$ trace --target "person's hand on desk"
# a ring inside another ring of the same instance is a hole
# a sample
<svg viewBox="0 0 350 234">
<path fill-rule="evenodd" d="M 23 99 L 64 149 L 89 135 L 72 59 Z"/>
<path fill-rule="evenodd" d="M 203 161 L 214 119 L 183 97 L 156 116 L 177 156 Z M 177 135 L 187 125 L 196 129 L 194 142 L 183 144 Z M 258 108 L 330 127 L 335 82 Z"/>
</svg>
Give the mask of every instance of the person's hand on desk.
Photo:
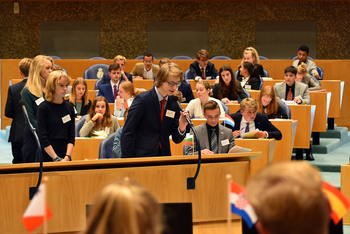
<svg viewBox="0 0 350 234">
<path fill-rule="evenodd" d="M 70 161 L 69 157 L 67 156 L 66 156 L 60 161 Z"/>
<path fill-rule="evenodd" d="M 268 136 L 266 132 L 264 131 L 261 131 L 257 132 L 254 136 L 258 138 L 266 138 Z"/>
<path fill-rule="evenodd" d="M 78 119 L 82 119 L 80 118 L 83 116 L 79 115 L 75 117 Z"/>
<path fill-rule="evenodd" d="M 300 98 L 296 97 L 295 97 L 293 101 L 297 103 L 297 104 L 301 104 L 302 102 Z"/>
<path fill-rule="evenodd" d="M 213 152 L 207 149 L 203 149 L 205 150 L 201 150 L 201 154 L 204 155 L 208 155 L 213 154 Z"/>
<path fill-rule="evenodd" d="M 180 115 L 181 113 L 179 120 L 179 128 L 181 132 L 184 132 L 186 129 L 187 124 L 188 124 L 186 119 L 185 116 L 187 116 L 187 118 L 190 118 L 187 110 L 182 110 L 181 112 L 180 110 Z"/>
<path fill-rule="evenodd" d="M 241 130 L 237 130 L 233 132 L 233 134 L 234 138 L 238 138 L 240 135 L 241 134 Z"/>
<path fill-rule="evenodd" d="M 319 75 L 315 73 L 314 76 L 316 79 L 320 80 L 321 79 Z"/>
<path fill-rule="evenodd" d="M 220 100 L 226 104 L 229 104 L 231 101 L 227 98 L 223 98 Z"/>
<path fill-rule="evenodd" d="M 138 80 L 143 80 L 143 77 L 139 76 L 137 76 L 133 79 Z"/>
</svg>

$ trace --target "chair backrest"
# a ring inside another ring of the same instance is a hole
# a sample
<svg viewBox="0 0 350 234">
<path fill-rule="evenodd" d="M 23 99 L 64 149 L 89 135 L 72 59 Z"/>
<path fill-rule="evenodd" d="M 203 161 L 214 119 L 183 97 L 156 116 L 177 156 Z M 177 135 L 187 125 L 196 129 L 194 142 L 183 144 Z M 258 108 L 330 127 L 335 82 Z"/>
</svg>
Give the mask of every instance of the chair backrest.
<svg viewBox="0 0 350 234">
<path fill-rule="evenodd" d="M 244 88 L 242 88 L 244 93 L 246 94 L 248 98 L 251 98 L 251 94 Z"/>
<path fill-rule="evenodd" d="M 322 68 L 318 66 L 315 67 L 317 67 L 317 71 L 319 75 L 321 80 L 323 80 L 324 72 Z"/>
<path fill-rule="evenodd" d="M 321 88 L 321 83 L 320 82 L 316 77 L 312 76 L 311 75 L 311 79 L 313 79 Z M 309 86 L 309 88 L 310 88 L 310 87 Z"/>
<path fill-rule="evenodd" d="M 190 70 L 191 69 L 187 69 L 184 74 L 184 79 L 191 79 Z"/>
<path fill-rule="evenodd" d="M 85 115 L 81 117 L 81 119 L 76 122 L 75 123 L 75 137 L 80 137 L 80 136 L 79 132 L 85 122 L 85 119 L 87 115 Z"/>
<path fill-rule="evenodd" d="M 214 56 L 211 58 L 209 59 L 212 60 L 232 60 L 232 58 L 228 56 L 222 55 L 217 55 L 219 56 Z"/>
<path fill-rule="evenodd" d="M 239 69 L 235 71 L 234 76 L 237 81 L 238 77 Z"/>
<path fill-rule="evenodd" d="M 113 155 L 113 151 L 112 153 L 113 148 L 113 144 L 115 137 L 115 132 L 111 134 L 110 134 L 107 138 L 101 141 L 99 149 L 99 159 L 108 158 L 114 158 Z"/>
<path fill-rule="evenodd" d="M 263 67 L 264 77 L 269 77 L 269 72 L 264 68 Z"/>
<path fill-rule="evenodd" d="M 84 71 L 84 79 L 98 79 L 102 78 L 104 74 L 108 74 L 109 70 L 109 65 L 105 64 L 96 64 L 89 67 L 89 68 Z"/>
<path fill-rule="evenodd" d="M 103 79 L 99 79 L 95 82 L 94 89 L 94 90 L 98 90 L 98 86 L 99 88 L 100 83 L 102 80 Z"/>
<path fill-rule="evenodd" d="M 262 77 L 258 77 L 260 78 L 259 90 L 261 90 L 263 86 L 264 80 Z"/>
<path fill-rule="evenodd" d="M 179 56 L 175 56 L 170 59 L 172 60 L 193 60 L 193 58 L 189 56 L 185 55 L 177 55 Z"/>
<path fill-rule="evenodd" d="M 259 59 L 262 60 L 270 60 L 268 57 L 259 55 Z"/>
<path fill-rule="evenodd" d="M 297 60 L 298 58 L 297 54 L 296 56 L 294 56 L 290 59 L 293 60 Z M 314 58 L 310 56 L 309 55 L 308 59 L 313 60 L 314 60 Z"/>
<path fill-rule="evenodd" d="M 144 55 L 140 55 L 134 58 L 136 60 L 143 60 Z M 153 60 L 156 60 L 157 59 L 154 55 L 153 58 Z"/>
<path fill-rule="evenodd" d="M 49 57 L 50 57 L 54 60 L 58 60 L 63 59 L 59 56 L 53 55 L 49 55 Z"/>
<path fill-rule="evenodd" d="M 107 58 L 98 56 L 94 57 L 90 57 L 89 60 L 107 60 Z"/>
<path fill-rule="evenodd" d="M 229 112 L 229 108 L 223 101 L 219 100 L 225 112 L 225 113 L 229 115 L 230 113 Z"/>
<path fill-rule="evenodd" d="M 291 111 L 289 106 L 284 103 L 285 102 L 279 99 L 277 101 L 278 103 L 286 113 L 288 117 L 288 119 L 291 119 Z"/>
</svg>

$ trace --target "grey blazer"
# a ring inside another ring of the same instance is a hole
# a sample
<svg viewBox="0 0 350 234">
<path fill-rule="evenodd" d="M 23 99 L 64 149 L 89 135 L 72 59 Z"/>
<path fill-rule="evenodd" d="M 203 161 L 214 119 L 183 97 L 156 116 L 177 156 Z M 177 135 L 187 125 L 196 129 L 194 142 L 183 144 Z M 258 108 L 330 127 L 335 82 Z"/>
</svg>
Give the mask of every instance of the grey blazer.
<svg viewBox="0 0 350 234">
<path fill-rule="evenodd" d="M 221 125 L 219 125 L 219 139 L 218 152 L 219 154 L 224 153 L 228 153 L 231 148 L 235 146 L 232 130 Z M 208 149 L 210 149 L 210 146 L 208 138 L 207 128 L 206 123 L 205 123 L 195 127 L 196 130 L 198 135 L 201 147 L 201 150 Z M 192 155 L 193 153 L 193 146 L 194 148 L 194 154 L 198 154 L 197 144 L 194 138 L 194 145 L 189 145 L 186 150 L 186 155 Z M 223 140 L 228 140 L 228 144 L 222 145 L 222 141 L 225 141 Z M 193 135 L 193 133 L 191 130 L 191 134 Z"/>
<path fill-rule="evenodd" d="M 302 101 L 303 103 L 307 104 L 311 104 L 311 99 L 309 94 L 308 87 L 307 85 L 300 82 L 295 81 L 295 84 L 294 97 L 299 97 Z M 286 97 L 286 82 L 284 81 L 285 82 L 276 83 L 274 87 L 277 97 L 278 97 L 281 99 L 285 99 Z"/>
</svg>

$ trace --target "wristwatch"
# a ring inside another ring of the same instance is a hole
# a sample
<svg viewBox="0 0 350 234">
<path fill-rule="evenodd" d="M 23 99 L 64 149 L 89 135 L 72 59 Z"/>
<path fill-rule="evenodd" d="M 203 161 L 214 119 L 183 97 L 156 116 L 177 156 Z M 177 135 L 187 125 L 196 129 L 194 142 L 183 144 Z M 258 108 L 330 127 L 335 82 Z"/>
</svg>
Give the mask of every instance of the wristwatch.
<svg viewBox="0 0 350 234">
<path fill-rule="evenodd" d="M 69 159 L 69 161 L 73 161 L 72 160 L 70 155 L 66 155 Z"/>
<path fill-rule="evenodd" d="M 55 162 L 57 162 L 62 160 L 62 157 L 61 159 L 58 155 L 55 159 L 52 160 Z"/>
</svg>

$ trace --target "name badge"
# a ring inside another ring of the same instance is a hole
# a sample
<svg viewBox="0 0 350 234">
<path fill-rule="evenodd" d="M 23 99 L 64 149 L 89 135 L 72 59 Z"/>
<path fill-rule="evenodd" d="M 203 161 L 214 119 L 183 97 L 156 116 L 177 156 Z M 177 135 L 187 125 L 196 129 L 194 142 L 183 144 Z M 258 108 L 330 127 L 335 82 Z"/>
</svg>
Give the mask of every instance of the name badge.
<svg viewBox="0 0 350 234">
<path fill-rule="evenodd" d="M 221 141 L 222 146 L 230 145 L 229 144 L 229 140 L 227 139 Z"/>
<path fill-rule="evenodd" d="M 175 114 L 175 111 L 167 110 L 166 115 L 166 117 L 173 118 L 174 118 Z"/>
<path fill-rule="evenodd" d="M 245 85 L 245 89 L 251 89 L 251 85 Z"/>
<path fill-rule="evenodd" d="M 70 115 L 68 113 L 66 116 L 62 117 L 62 122 L 65 123 L 69 122 L 71 119 Z"/>
<path fill-rule="evenodd" d="M 44 100 L 44 98 L 42 97 L 36 100 L 35 101 L 38 107 Z"/>
<path fill-rule="evenodd" d="M 110 129 L 109 127 L 105 127 L 105 132 L 108 136 L 109 135 Z"/>
</svg>

